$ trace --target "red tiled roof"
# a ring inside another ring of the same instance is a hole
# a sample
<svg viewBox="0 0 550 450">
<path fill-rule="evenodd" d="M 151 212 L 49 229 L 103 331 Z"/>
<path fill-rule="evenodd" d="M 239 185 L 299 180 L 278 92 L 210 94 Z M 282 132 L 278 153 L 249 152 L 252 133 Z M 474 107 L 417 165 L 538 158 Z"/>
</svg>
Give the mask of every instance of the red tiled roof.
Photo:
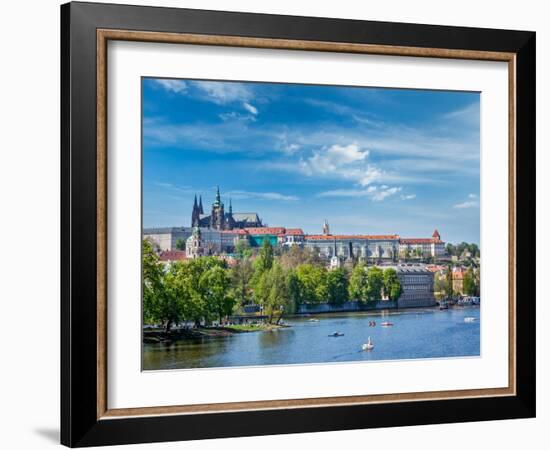
<svg viewBox="0 0 550 450">
<path fill-rule="evenodd" d="M 244 229 L 240 229 L 236 228 L 238 229 L 228 230 L 221 230 L 221 233 L 228 234 L 235 234 L 244 235 L 249 233 Z"/>
<path fill-rule="evenodd" d="M 344 240 L 348 239 L 351 240 L 355 239 L 376 240 L 396 240 L 400 239 L 398 235 L 306 235 L 306 240 Z"/>
<path fill-rule="evenodd" d="M 283 227 L 257 227 L 255 228 L 245 228 L 246 231 L 251 235 L 277 235 L 284 234 L 285 232 L 285 228 Z"/>
<path fill-rule="evenodd" d="M 433 243 L 440 242 L 439 240 L 431 238 L 402 238 L 400 243 L 409 244 L 429 244 Z"/>
<path fill-rule="evenodd" d="M 185 260 L 187 259 L 185 251 L 175 250 L 173 251 L 163 251 L 159 256 L 159 260 L 164 262 Z"/>
<path fill-rule="evenodd" d="M 287 228 L 285 233 L 283 234 L 290 235 L 304 235 L 304 233 L 302 229 L 300 228 Z"/>
</svg>

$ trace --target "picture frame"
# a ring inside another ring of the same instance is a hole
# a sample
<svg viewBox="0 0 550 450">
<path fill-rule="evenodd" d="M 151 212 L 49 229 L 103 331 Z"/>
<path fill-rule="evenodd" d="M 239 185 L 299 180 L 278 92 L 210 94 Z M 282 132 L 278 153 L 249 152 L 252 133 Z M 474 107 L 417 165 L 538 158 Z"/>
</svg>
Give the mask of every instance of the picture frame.
<svg viewBox="0 0 550 450">
<path fill-rule="evenodd" d="M 535 124 L 535 32 L 380 22 L 73 2 L 61 6 L 61 428 L 61 444 L 74 447 L 322 431 L 535 417 Z M 509 382 L 506 388 L 335 397 L 295 398 L 249 402 L 212 403 L 200 405 L 149 406 L 145 408 L 110 409 L 107 400 L 107 343 L 108 339 L 107 276 L 107 172 L 107 97 L 107 44 L 111 41 L 148 42 L 246 48 L 306 51 L 430 58 L 501 61 L 508 64 L 509 78 L 508 147 L 509 181 L 508 199 L 509 311 Z"/>
</svg>

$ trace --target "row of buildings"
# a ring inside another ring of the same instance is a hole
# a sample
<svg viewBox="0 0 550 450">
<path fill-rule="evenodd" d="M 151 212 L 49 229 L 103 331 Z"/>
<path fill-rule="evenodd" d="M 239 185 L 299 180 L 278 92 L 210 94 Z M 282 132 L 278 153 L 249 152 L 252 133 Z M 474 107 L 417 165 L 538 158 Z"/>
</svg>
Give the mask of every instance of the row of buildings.
<svg viewBox="0 0 550 450">
<path fill-rule="evenodd" d="M 428 257 L 437 258 L 445 256 L 445 243 L 436 229 L 431 238 L 403 238 L 398 235 L 364 235 L 330 234 L 327 221 L 324 223 L 324 234 L 306 234 L 301 228 L 269 227 L 255 227 L 235 228 L 231 230 L 221 230 L 205 227 L 186 227 L 148 228 L 143 230 L 143 237 L 152 241 L 161 252 L 185 248 L 189 257 L 234 253 L 238 241 L 244 241 L 252 247 L 259 247 L 266 239 L 274 246 L 289 246 L 296 245 L 311 249 L 323 257 L 329 259 L 335 257 L 343 259 L 366 259 L 370 258 L 389 261 L 412 257 Z"/>
<path fill-rule="evenodd" d="M 273 246 L 289 246 L 296 245 L 313 250 L 321 256 L 330 260 L 334 258 L 345 260 L 350 259 L 374 259 L 390 261 L 412 257 L 428 257 L 437 258 L 445 255 L 445 243 L 436 229 L 430 238 L 403 238 L 396 234 L 382 235 L 331 234 L 328 222 L 324 222 L 321 234 L 306 234 L 301 228 L 272 227 L 265 225 L 256 212 L 233 213 L 231 199 L 227 213 L 218 188 L 209 214 L 204 214 L 202 197 L 195 197 L 191 215 L 191 227 L 148 228 L 143 230 L 144 237 L 155 243 L 160 251 L 172 251 L 185 248 L 188 257 L 225 254 L 233 253 L 239 240 L 245 241 L 252 247 L 260 246 L 266 238 Z"/>
</svg>

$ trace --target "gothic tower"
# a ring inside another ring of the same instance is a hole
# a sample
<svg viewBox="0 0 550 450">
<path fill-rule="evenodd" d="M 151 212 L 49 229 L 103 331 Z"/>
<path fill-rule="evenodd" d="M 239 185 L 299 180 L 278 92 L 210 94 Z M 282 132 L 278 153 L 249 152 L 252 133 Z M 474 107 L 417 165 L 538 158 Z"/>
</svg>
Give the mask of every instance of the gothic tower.
<svg viewBox="0 0 550 450">
<path fill-rule="evenodd" d="M 192 213 L 191 224 L 192 227 L 198 227 L 199 225 L 200 214 L 199 207 L 197 203 L 197 196 L 195 195 Z"/>
<path fill-rule="evenodd" d="M 215 200 L 212 206 L 211 216 L 210 221 L 210 226 L 212 229 L 221 230 L 225 229 L 225 223 L 224 205 L 221 199 L 219 190 L 219 186 L 218 186 Z"/>
<path fill-rule="evenodd" d="M 232 230 L 235 226 L 235 222 L 233 217 L 232 202 L 230 197 L 229 210 L 226 219 L 225 225 L 227 230 Z"/>
<path fill-rule="evenodd" d="M 199 214 L 204 214 L 203 206 L 202 201 L 202 196 L 199 196 L 199 204 L 198 206 L 199 210 Z"/>
</svg>

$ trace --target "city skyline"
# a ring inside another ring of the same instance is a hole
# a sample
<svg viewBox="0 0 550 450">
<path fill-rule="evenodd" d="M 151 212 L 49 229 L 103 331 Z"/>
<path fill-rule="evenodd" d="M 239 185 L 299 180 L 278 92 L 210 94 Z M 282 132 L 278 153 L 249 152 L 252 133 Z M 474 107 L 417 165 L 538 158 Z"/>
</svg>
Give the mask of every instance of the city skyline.
<svg viewBox="0 0 550 450">
<path fill-rule="evenodd" d="M 231 198 L 235 212 L 256 212 L 268 225 L 303 229 L 306 233 L 319 234 L 326 218 L 333 232 L 341 234 L 398 234 L 405 237 L 429 236 L 437 227 L 447 242 L 479 242 L 479 93 L 236 82 L 215 82 L 144 78 L 143 83 L 143 227 L 189 226 L 194 195 L 201 195 L 205 209 L 209 210 L 218 185 L 227 208 Z"/>
</svg>

